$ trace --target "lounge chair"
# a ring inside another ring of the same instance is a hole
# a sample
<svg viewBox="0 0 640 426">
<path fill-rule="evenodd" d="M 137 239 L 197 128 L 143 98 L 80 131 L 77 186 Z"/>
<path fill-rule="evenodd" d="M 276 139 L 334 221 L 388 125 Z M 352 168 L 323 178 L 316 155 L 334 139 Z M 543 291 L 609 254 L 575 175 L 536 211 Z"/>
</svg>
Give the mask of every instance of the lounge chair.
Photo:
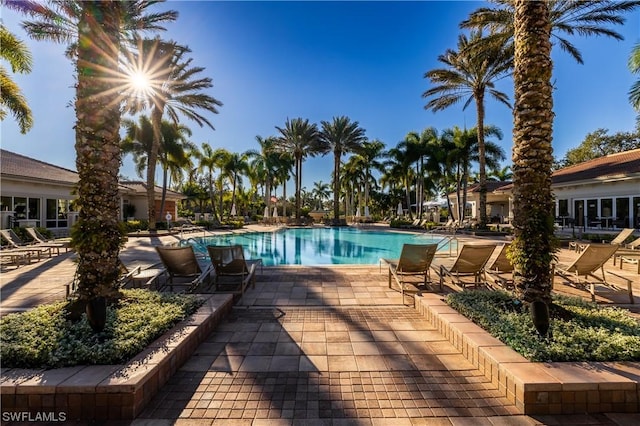
<svg viewBox="0 0 640 426">
<path fill-rule="evenodd" d="M 510 244 L 503 244 L 501 247 L 496 258 L 485 269 L 487 280 L 487 284 L 493 287 L 496 286 L 501 289 L 508 290 L 514 290 L 514 283 L 513 274 L 514 268 L 507 256 L 507 251 Z"/>
<path fill-rule="evenodd" d="M 615 245 L 619 245 L 623 244 L 626 239 L 633 234 L 634 230 L 633 228 L 626 228 L 621 230 L 619 234 L 609 243 Z M 572 241 L 569 244 L 569 248 L 573 250 L 580 251 L 584 250 L 589 243 L 588 242 Z"/>
<path fill-rule="evenodd" d="M 49 240 L 45 237 L 35 228 L 27 227 L 25 229 L 32 238 L 36 244 L 53 247 L 58 248 L 56 249 L 64 248 L 66 253 L 70 248 L 70 241 L 57 241 Z"/>
<path fill-rule="evenodd" d="M 640 250 L 620 250 L 614 254 L 614 264 L 615 266 L 616 256 L 619 263 L 620 270 L 621 268 L 622 270 L 624 262 L 625 263 L 633 264 L 637 265 L 637 274 L 640 274 Z"/>
<path fill-rule="evenodd" d="M 408 244 L 404 244 L 399 259 L 381 259 L 389 265 L 389 279 L 388 277 L 389 288 L 392 288 L 392 276 L 400 288 L 401 296 L 404 304 L 404 295 L 409 286 L 413 287 L 417 289 L 426 288 L 427 283 L 430 282 L 429 272 L 429 268 L 437 250 L 437 244 L 420 245 Z M 407 280 L 410 277 L 421 277 L 419 282 Z M 442 285 L 439 289 L 442 290 Z"/>
<path fill-rule="evenodd" d="M 630 303 L 634 303 L 631 280 L 611 272 L 604 270 L 604 265 L 614 254 L 618 248 L 618 245 L 606 244 L 589 244 L 585 248 L 574 261 L 567 265 L 557 264 L 554 269 L 554 273 L 566 279 L 569 284 L 586 290 L 588 285 L 591 298 L 595 303 L 595 288 L 596 284 L 604 285 L 615 290 L 619 290 L 618 287 L 606 280 L 605 272 L 615 276 L 627 282 L 627 292 L 629 296 Z M 600 269 L 601 277 L 594 274 Z"/>
<path fill-rule="evenodd" d="M 446 223 L 435 227 L 430 230 L 430 232 L 435 231 L 447 231 L 453 226 L 454 222 L 454 221 L 451 217 Z"/>
<path fill-rule="evenodd" d="M 229 291 L 237 294 L 244 295 L 245 288 L 250 285 L 255 288 L 256 270 L 257 266 L 262 264 L 262 259 L 247 260 L 244 256 L 244 251 L 242 245 L 231 245 L 227 246 L 207 246 L 207 250 L 214 270 L 214 283 L 216 291 Z"/>
<path fill-rule="evenodd" d="M 35 244 L 37 245 L 27 245 L 17 236 L 13 230 L 9 229 L 0 230 L 0 234 L 8 243 L 12 247 L 14 251 L 20 251 L 34 253 L 36 254 L 39 261 L 44 253 L 49 256 L 47 257 L 52 257 L 52 247 L 45 245 Z M 59 247 L 57 249 L 59 255 Z"/>
<path fill-rule="evenodd" d="M 196 257 L 192 246 L 177 247 L 171 246 L 157 246 L 156 250 L 164 266 L 167 277 L 166 282 L 163 287 L 169 286 L 170 291 L 173 291 L 173 286 L 178 285 L 187 286 L 187 291 L 191 292 L 201 284 L 206 284 L 210 281 L 211 265 L 201 267 Z"/>
<path fill-rule="evenodd" d="M 627 244 L 617 250 L 613 257 L 613 261 L 614 267 L 619 260 L 620 269 L 622 269 L 624 262 L 638 265 L 637 273 L 640 274 L 640 238 L 637 239 Z"/>
<path fill-rule="evenodd" d="M 12 249 L 4 249 L 0 251 L 0 263 L 2 266 L 9 265 L 14 266 L 18 269 L 21 264 L 28 264 L 31 262 L 31 258 L 32 252 L 28 251 Z"/>
<path fill-rule="evenodd" d="M 120 260 L 120 269 L 121 275 L 119 279 L 119 287 L 121 288 L 131 284 L 132 288 L 142 287 L 143 288 L 150 288 L 159 277 L 165 273 L 165 269 L 161 268 L 155 268 L 156 264 L 146 269 L 142 269 L 142 265 L 138 265 L 132 269 L 128 269 Z"/>
<path fill-rule="evenodd" d="M 497 244 L 473 245 L 467 244 L 463 246 L 451 267 L 447 267 L 443 265 L 437 265 L 431 266 L 438 272 L 440 279 L 440 285 L 442 286 L 446 277 L 450 277 L 453 284 L 465 289 L 468 283 L 461 278 L 473 276 L 474 280 L 474 288 L 481 284 L 486 283 L 486 277 L 483 279 L 485 265 L 491 256 Z"/>
</svg>

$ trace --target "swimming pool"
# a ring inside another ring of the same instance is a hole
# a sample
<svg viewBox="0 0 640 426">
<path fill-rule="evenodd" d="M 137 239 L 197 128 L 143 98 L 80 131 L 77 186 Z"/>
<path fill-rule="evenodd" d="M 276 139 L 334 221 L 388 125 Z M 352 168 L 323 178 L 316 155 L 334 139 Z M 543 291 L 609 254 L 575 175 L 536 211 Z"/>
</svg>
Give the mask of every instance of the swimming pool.
<svg viewBox="0 0 640 426">
<path fill-rule="evenodd" d="M 273 232 L 254 232 L 231 234 L 221 236 L 190 238 L 181 243 L 193 245 L 197 252 L 206 254 L 206 245 L 224 245 L 239 244 L 244 247 L 245 255 L 248 259 L 261 258 L 265 266 L 284 265 L 304 265 L 308 266 L 357 264 L 364 265 L 378 264 L 380 257 L 391 258 L 399 257 L 403 244 L 426 244 L 439 243 L 439 251 L 449 251 L 450 243 L 455 251 L 457 242 L 453 240 L 449 243 L 447 237 L 440 235 L 413 234 L 335 227 L 337 228 L 288 228 Z"/>
</svg>

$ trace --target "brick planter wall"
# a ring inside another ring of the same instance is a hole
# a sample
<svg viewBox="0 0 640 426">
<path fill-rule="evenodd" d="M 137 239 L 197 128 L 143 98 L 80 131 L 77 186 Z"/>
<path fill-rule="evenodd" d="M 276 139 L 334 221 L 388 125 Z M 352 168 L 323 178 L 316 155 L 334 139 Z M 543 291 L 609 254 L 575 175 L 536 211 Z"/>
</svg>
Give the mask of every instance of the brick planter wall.
<svg viewBox="0 0 640 426">
<path fill-rule="evenodd" d="M 468 319 L 446 304 L 441 295 L 430 293 L 423 293 L 416 296 L 416 309 L 428 318 L 444 337 L 446 338 L 473 364 L 524 414 L 530 415 L 541 414 L 573 414 L 615 412 L 628 413 L 640 412 L 640 362 L 568 362 L 538 363 L 530 362 Z"/>
<path fill-rule="evenodd" d="M 37 416 L 48 416 L 48 420 L 111 420 L 134 419 L 167 381 L 190 357 L 202 341 L 206 338 L 232 307 L 232 294 L 205 295 L 205 304 L 193 315 L 177 325 L 155 341 L 150 346 L 124 365 L 81 366 L 48 370 L 2 369 L 0 385 L 2 420 L 15 419 L 25 416 L 22 421 L 37 420 Z"/>
</svg>

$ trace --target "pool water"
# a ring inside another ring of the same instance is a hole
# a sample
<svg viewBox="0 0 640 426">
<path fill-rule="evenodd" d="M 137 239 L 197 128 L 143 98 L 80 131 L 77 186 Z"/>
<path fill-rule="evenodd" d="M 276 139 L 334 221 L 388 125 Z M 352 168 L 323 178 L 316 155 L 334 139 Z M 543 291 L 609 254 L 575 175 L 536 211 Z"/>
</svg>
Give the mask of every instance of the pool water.
<svg viewBox="0 0 640 426">
<path fill-rule="evenodd" d="M 206 254 L 206 245 L 226 245 L 239 244 L 243 246 L 246 259 L 261 258 L 265 266 L 286 265 L 304 265 L 308 266 L 329 265 L 344 265 L 351 264 L 370 265 L 377 264 L 380 258 L 399 258 L 403 244 L 428 244 L 439 243 L 439 251 L 449 251 L 451 243 L 455 251 L 456 240 L 449 242 L 447 238 L 441 235 L 410 234 L 349 228 L 288 228 L 273 232 L 258 232 L 242 233 L 211 237 L 190 238 L 182 243 L 192 245 L 198 253 Z"/>
</svg>

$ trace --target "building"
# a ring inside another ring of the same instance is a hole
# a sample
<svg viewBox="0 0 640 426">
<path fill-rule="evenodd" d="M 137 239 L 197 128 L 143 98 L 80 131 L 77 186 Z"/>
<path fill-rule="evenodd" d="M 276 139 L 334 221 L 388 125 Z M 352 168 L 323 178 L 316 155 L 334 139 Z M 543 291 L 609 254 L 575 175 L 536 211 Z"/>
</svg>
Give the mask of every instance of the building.
<svg viewBox="0 0 640 426">
<path fill-rule="evenodd" d="M 5 150 L 0 150 L 0 228 L 34 226 L 47 228 L 58 234 L 65 234 L 77 219 L 78 213 L 74 208 L 75 188 L 79 178 L 77 172 Z M 138 219 L 147 219 L 146 185 L 141 182 L 130 182 L 122 181 L 119 190 L 121 202 L 120 217 L 123 219 L 131 217 Z M 156 208 L 158 220 L 163 220 L 168 210 L 177 219 L 177 202 L 186 198 L 182 194 L 172 191 L 167 191 L 164 213 L 159 211 L 162 188 L 156 186 Z"/>
<path fill-rule="evenodd" d="M 552 176 L 552 189 L 555 199 L 555 214 L 558 224 L 573 227 L 615 229 L 630 227 L 640 229 L 640 149 L 637 149 L 601 157 L 555 171 Z M 512 206 L 512 192 L 513 184 L 509 182 L 489 182 L 487 202 L 489 217 L 493 216 L 507 206 L 505 219 L 506 223 L 513 217 Z M 479 195 L 477 184 L 470 188 L 468 195 L 468 214 L 472 217 L 477 217 L 476 209 L 479 204 Z M 449 195 L 450 201 L 455 202 L 456 194 Z"/>
</svg>

